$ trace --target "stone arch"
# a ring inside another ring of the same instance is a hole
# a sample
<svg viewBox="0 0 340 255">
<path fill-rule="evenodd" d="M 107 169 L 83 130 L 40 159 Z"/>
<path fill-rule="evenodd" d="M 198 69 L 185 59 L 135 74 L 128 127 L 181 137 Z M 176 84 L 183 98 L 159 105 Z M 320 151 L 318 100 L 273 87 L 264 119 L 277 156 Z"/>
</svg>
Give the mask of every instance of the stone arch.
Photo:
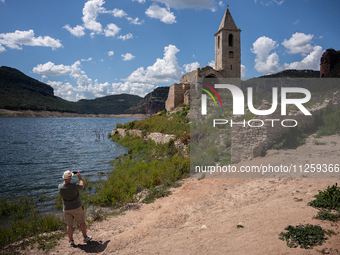
<svg viewBox="0 0 340 255">
<path fill-rule="evenodd" d="M 223 74 L 222 74 L 211 67 L 210 66 L 206 66 L 206 67 L 201 68 L 199 75 L 200 78 L 222 78 L 224 77 Z"/>
</svg>

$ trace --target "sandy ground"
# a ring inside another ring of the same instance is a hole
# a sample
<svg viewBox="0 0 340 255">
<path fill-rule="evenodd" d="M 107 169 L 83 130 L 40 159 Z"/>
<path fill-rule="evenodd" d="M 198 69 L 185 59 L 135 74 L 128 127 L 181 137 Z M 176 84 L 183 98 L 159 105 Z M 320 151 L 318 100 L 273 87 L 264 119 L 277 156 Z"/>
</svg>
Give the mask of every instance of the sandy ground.
<svg viewBox="0 0 340 255">
<path fill-rule="evenodd" d="M 97 114 L 99 115 L 91 114 L 87 114 L 67 113 L 63 112 L 41 111 L 33 111 L 29 110 L 23 111 L 15 111 L 3 109 L 0 109 L 0 116 L 9 117 L 97 117 L 124 118 L 145 118 L 148 116 L 144 114 L 123 114 L 119 115 L 107 114 Z"/>
<path fill-rule="evenodd" d="M 68 237 L 63 238 L 49 254 L 319 254 L 322 249 L 327 248 L 329 254 L 339 254 L 336 249 L 340 251 L 340 234 L 331 237 L 322 245 L 309 250 L 298 248 L 293 249 L 287 247 L 286 242 L 278 239 L 278 235 L 289 225 L 308 224 L 319 224 L 322 228 L 332 230 L 337 233 L 340 231 L 338 225 L 327 221 L 322 221 L 314 218 L 318 210 L 307 205 L 319 191 L 338 182 L 338 178 L 327 179 L 295 178 L 247 179 L 207 178 L 200 180 L 189 178 L 184 180 L 182 186 L 172 190 L 173 194 L 168 197 L 158 199 L 155 203 L 147 205 L 143 204 L 139 210 L 132 210 L 118 216 L 111 216 L 104 221 L 95 223 L 88 228 L 88 234 L 93 236 L 93 240 L 87 244 L 82 243 L 82 237 L 79 231 L 75 233 L 75 247 L 68 247 Z M 250 164 L 257 164 L 261 162 L 280 163 L 295 159 L 304 162 L 310 160 L 334 161 L 339 159 L 340 149 L 340 136 L 330 136 L 317 140 L 327 145 L 315 145 L 313 137 L 307 138 L 307 144 L 295 150 L 279 151 L 269 151 L 268 156 L 252 160 Z M 27 254 L 43 254 L 42 251 L 32 250 Z M 241 221 L 244 228 L 236 228 Z"/>
</svg>

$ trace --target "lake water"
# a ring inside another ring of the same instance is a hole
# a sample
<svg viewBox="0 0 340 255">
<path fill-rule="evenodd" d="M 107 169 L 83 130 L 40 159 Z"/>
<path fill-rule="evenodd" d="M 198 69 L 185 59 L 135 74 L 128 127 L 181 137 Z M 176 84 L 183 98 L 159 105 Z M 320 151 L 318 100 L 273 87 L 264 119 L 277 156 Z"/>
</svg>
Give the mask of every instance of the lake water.
<svg viewBox="0 0 340 255">
<path fill-rule="evenodd" d="M 91 181 L 96 181 L 100 179 L 106 179 L 108 175 L 102 175 L 98 172 L 108 172 L 112 170 L 111 161 L 118 156 L 126 152 L 126 148 L 108 139 L 108 135 L 115 127 L 117 123 L 126 123 L 135 119 L 99 118 L 0 118 L 0 197 L 12 195 L 31 195 L 36 196 L 42 194 L 49 196 L 55 196 L 58 192 L 57 188 L 59 183 L 63 183 L 62 175 L 65 170 L 76 171 L 80 171 L 83 177 L 88 176 Z"/>
</svg>

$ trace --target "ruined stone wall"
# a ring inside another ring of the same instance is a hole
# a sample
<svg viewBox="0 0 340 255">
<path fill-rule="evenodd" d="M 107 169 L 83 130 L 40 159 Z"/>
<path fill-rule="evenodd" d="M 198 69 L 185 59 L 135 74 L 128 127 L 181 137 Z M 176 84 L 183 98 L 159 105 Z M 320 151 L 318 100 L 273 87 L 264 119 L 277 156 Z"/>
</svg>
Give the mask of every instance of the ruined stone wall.
<svg viewBox="0 0 340 255">
<path fill-rule="evenodd" d="M 165 109 L 168 111 L 172 110 L 175 106 L 175 85 L 177 84 L 172 84 L 170 87 L 168 97 L 166 101 L 165 102 Z"/>
<path fill-rule="evenodd" d="M 339 107 L 340 99 L 340 92 L 335 92 L 332 100 L 327 100 L 321 105 L 312 109 L 308 109 L 313 116 L 305 116 L 302 112 L 290 111 L 287 116 L 281 116 L 281 106 L 278 105 L 277 109 L 273 114 L 266 116 L 256 116 L 252 119 L 262 120 L 264 122 L 264 126 L 257 128 L 249 127 L 246 120 L 245 127 L 243 125 L 244 118 L 239 116 L 233 119 L 233 123 L 237 122 L 243 124 L 237 124 L 232 126 L 231 148 L 231 163 L 237 163 L 241 161 L 248 160 L 260 156 L 264 148 L 269 146 L 284 133 L 289 132 L 290 128 L 281 126 L 281 121 L 291 119 L 297 120 L 299 126 L 303 128 L 313 127 L 316 123 L 316 117 L 332 111 Z M 265 101 L 260 108 L 262 110 L 269 109 L 272 105 Z M 249 124 L 255 126 L 261 126 L 261 121 L 254 121 Z M 294 122 L 285 121 L 284 125 L 294 125 Z M 280 120 L 273 122 L 269 120 L 271 119 Z"/>
<path fill-rule="evenodd" d="M 190 90 L 190 83 L 186 84 L 180 84 L 182 83 L 178 84 L 173 84 L 170 86 L 168 98 L 166 102 L 165 103 L 165 107 L 167 111 L 170 111 L 177 107 L 179 105 L 183 103 L 184 103 L 184 96 L 186 92 Z"/>
<path fill-rule="evenodd" d="M 190 105 L 190 90 L 187 90 L 184 95 L 184 104 L 189 105 Z"/>
<path fill-rule="evenodd" d="M 200 70 L 200 68 L 197 68 L 197 69 L 188 73 L 187 73 L 181 77 L 180 82 L 181 83 L 190 83 L 192 79 L 196 79 L 198 76 L 198 74 Z"/>
</svg>

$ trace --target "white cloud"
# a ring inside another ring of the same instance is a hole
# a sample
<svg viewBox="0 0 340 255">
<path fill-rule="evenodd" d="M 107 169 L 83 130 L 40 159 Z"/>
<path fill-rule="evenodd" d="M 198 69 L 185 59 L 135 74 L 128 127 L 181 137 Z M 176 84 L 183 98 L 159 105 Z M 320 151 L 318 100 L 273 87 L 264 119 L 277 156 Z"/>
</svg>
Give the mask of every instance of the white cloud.
<svg viewBox="0 0 340 255">
<path fill-rule="evenodd" d="M 299 62 L 295 62 L 288 64 L 286 63 L 283 65 L 284 69 L 297 69 L 302 70 L 306 69 L 319 70 L 320 68 L 320 60 L 323 53 L 324 52 L 321 46 L 317 46 L 313 47 L 313 49 L 314 50 L 301 61 Z"/>
<path fill-rule="evenodd" d="M 63 28 L 67 29 L 70 33 L 78 37 L 85 35 L 85 29 L 92 31 L 90 34 L 91 38 L 94 38 L 96 34 L 103 34 L 107 37 L 114 37 L 121 30 L 116 24 L 110 23 L 106 25 L 105 29 L 103 29 L 103 26 L 97 19 L 100 14 L 112 14 L 114 17 L 119 18 L 125 17 L 131 24 L 140 25 L 145 21 L 140 21 L 138 17 L 134 19 L 130 17 L 127 17 L 127 13 L 124 10 L 116 8 L 112 10 L 108 10 L 104 7 L 105 1 L 103 0 L 88 0 L 84 5 L 82 12 L 83 14 L 82 20 L 84 25 L 78 25 L 72 29 L 67 23 Z"/>
<path fill-rule="evenodd" d="M 91 57 L 87 59 L 81 59 L 82 62 L 85 62 L 92 61 L 92 58 Z"/>
<path fill-rule="evenodd" d="M 151 84 L 146 84 L 140 83 L 134 82 L 136 83 L 128 82 L 123 82 L 125 83 L 120 82 L 118 83 L 112 83 L 112 86 L 114 91 L 115 92 L 111 94 L 119 94 L 123 93 L 132 94 L 138 95 L 143 97 L 152 90 L 155 89 L 156 86 Z"/>
<path fill-rule="evenodd" d="M 114 10 L 110 11 L 108 11 L 108 13 L 112 13 L 114 17 L 118 17 L 121 18 L 125 16 L 127 16 L 127 14 L 124 10 L 118 9 L 115 8 Z"/>
<path fill-rule="evenodd" d="M 145 12 L 145 13 L 148 17 L 158 19 L 167 24 L 171 24 L 176 23 L 176 17 L 175 17 L 173 12 L 170 12 L 169 7 L 168 9 L 164 8 L 162 8 L 156 4 L 152 4 Z"/>
<path fill-rule="evenodd" d="M 34 32 L 33 30 L 25 31 L 21 31 L 17 30 L 13 33 L 0 33 L 0 52 L 1 52 L 5 51 L 3 46 L 5 46 L 11 49 L 15 49 L 22 50 L 22 45 L 30 46 L 34 46 L 51 47 L 54 51 L 57 47 L 58 48 L 62 47 L 60 40 L 52 38 L 48 36 L 44 36 L 34 37 Z"/>
<path fill-rule="evenodd" d="M 162 3 L 172 8 L 179 9 L 189 8 L 204 9 L 213 9 L 214 7 L 214 1 L 212 0 L 154 0 L 154 1 Z"/>
<path fill-rule="evenodd" d="M 85 3 L 83 10 L 83 15 L 82 19 L 84 23 L 85 28 L 86 28 L 98 34 L 102 32 L 102 25 L 98 22 L 96 20 L 99 14 L 105 11 L 105 10 L 106 9 L 101 6 L 105 3 L 103 0 L 89 0 L 89 1 Z"/>
<path fill-rule="evenodd" d="M 133 2 L 136 1 L 139 3 L 145 3 L 146 0 L 132 0 Z"/>
<path fill-rule="evenodd" d="M 269 54 L 270 52 L 271 51 L 278 47 L 278 43 L 270 38 L 263 36 L 259 38 L 253 43 L 253 47 L 251 50 L 255 55 L 256 53 L 255 64 L 255 70 L 257 71 L 265 74 L 274 73 L 280 70 L 279 59 L 279 57 L 276 52 Z"/>
<path fill-rule="evenodd" d="M 179 51 L 176 46 L 170 44 L 164 48 L 164 56 L 162 59 L 158 58 L 154 64 L 144 69 L 144 67 L 141 67 L 136 70 L 125 80 L 134 83 L 134 82 L 141 83 L 152 84 L 156 84 L 164 82 L 169 82 L 175 80 L 179 80 L 183 73 L 182 69 L 178 65 L 176 55 Z"/>
<path fill-rule="evenodd" d="M 278 5 L 282 5 L 285 0 L 278 1 L 276 0 L 271 0 L 267 2 L 261 1 L 260 2 L 262 5 L 268 6 L 274 3 L 276 3 Z M 259 2 L 258 1 L 259 0 L 254 0 L 255 3 Z"/>
<path fill-rule="evenodd" d="M 65 83 L 57 81 L 49 81 L 46 83 L 55 88 L 55 95 L 59 96 L 67 100 L 76 101 L 85 98 L 90 98 L 101 97 L 113 93 L 113 91 L 110 91 L 111 86 L 108 82 L 100 83 L 96 80 L 93 82 L 86 74 L 81 68 L 81 62 L 77 60 L 74 64 L 70 65 L 56 65 L 52 62 L 48 62 L 44 64 L 40 64 L 33 68 L 33 72 L 40 74 L 44 76 L 49 76 L 68 75 L 72 78 L 76 80 L 77 86 L 75 87 L 68 82 Z"/>
<path fill-rule="evenodd" d="M 282 3 L 286 0 L 276 1 L 278 0 L 273 0 L 273 2 L 274 2 L 278 5 L 282 5 Z"/>
<path fill-rule="evenodd" d="M 309 53 L 313 51 L 313 46 L 311 45 L 314 35 L 311 34 L 307 35 L 303 33 L 297 32 L 296 33 L 292 35 L 292 37 L 288 40 L 285 39 L 282 44 L 283 46 L 289 50 L 288 53 L 291 54 L 302 54 Z"/>
<path fill-rule="evenodd" d="M 247 70 L 247 68 L 243 65 L 241 63 L 241 78 L 245 78 Z"/>
<path fill-rule="evenodd" d="M 137 25 L 141 25 L 145 22 L 143 21 L 145 20 L 139 21 L 139 18 L 137 17 L 134 19 L 130 17 L 126 17 L 126 18 L 130 23 L 131 24 Z"/>
<path fill-rule="evenodd" d="M 107 52 L 108 56 L 113 56 L 114 55 L 114 51 L 109 51 Z"/>
<path fill-rule="evenodd" d="M 5 3 L 5 0 L 1 0 L 2 3 Z"/>
<path fill-rule="evenodd" d="M 77 70 L 77 66 L 81 65 L 80 64 L 80 61 L 76 62 L 74 66 L 70 66 L 61 64 L 62 65 L 56 65 L 50 61 L 44 64 L 39 64 L 35 67 L 32 69 L 33 73 L 37 73 L 38 74 L 54 76 L 65 75 L 70 75 L 72 72 L 72 70 Z"/>
<path fill-rule="evenodd" d="M 164 48 L 164 55 L 162 59 L 158 58 L 154 64 L 146 68 L 141 67 L 136 70 L 127 78 L 122 80 L 126 82 L 112 83 L 114 94 L 124 93 L 135 94 L 140 96 L 144 96 L 152 90 L 157 86 L 157 84 L 174 81 L 178 81 L 183 74 L 182 68 L 178 66 L 176 55 L 179 51 L 176 46 L 170 44 L 170 45 Z"/>
<path fill-rule="evenodd" d="M 164 55 L 162 59 L 158 58 L 154 64 L 145 69 L 141 67 L 134 71 L 128 78 L 123 80 L 124 82 L 113 83 L 111 84 L 108 82 L 100 83 L 96 80 L 92 81 L 81 68 L 81 62 L 77 61 L 71 65 L 56 65 L 52 62 L 48 62 L 44 64 L 40 64 L 33 68 L 33 72 L 40 74 L 46 79 L 49 76 L 67 75 L 76 80 L 77 85 L 73 86 L 68 82 L 52 81 L 48 80 L 46 83 L 52 86 L 55 90 L 55 95 L 70 101 L 77 101 L 81 99 L 89 99 L 108 95 L 126 93 L 131 94 L 135 94 L 140 96 L 144 96 L 156 87 L 157 84 L 179 80 L 183 73 L 182 69 L 178 65 L 176 55 L 179 51 L 176 46 L 170 45 L 164 48 Z"/>
<path fill-rule="evenodd" d="M 122 54 L 121 56 L 123 59 L 123 61 L 129 61 L 134 59 L 136 57 L 134 56 L 130 53 L 125 53 L 127 54 Z"/>
<path fill-rule="evenodd" d="M 208 66 L 210 66 L 215 69 L 215 60 L 211 60 L 213 61 L 208 62 Z"/>
<path fill-rule="evenodd" d="M 0 43 L 0 53 L 4 52 L 5 51 L 6 51 L 5 47 L 3 47 Z"/>
<path fill-rule="evenodd" d="M 184 64 L 183 66 L 186 73 L 190 72 L 194 70 L 195 70 L 200 67 L 200 64 L 197 62 L 192 62 L 194 63 Z"/>
<path fill-rule="evenodd" d="M 320 59 L 323 53 L 322 47 L 317 45 L 311 46 L 313 35 L 307 35 L 303 33 L 296 33 L 288 40 L 284 40 L 282 44 L 285 47 L 289 50 L 288 53 L 293 54 L 300 54 L 304 57 L 301 61 L 297 61 L 292 63 L 285 63 L 282 65 L 279 64 L 280 60 L 278 55 L 276 52 L 269 54 L 270 52 L 278 47 L 278 43 L 270 38 L 263 36 L 259 38 L 253 43 L 253 48 L 250 50 L 256 55 L 255 62 L 255 70 L 264 74 L 269 74 L 288 69 L 299 69 L 297 70 L 305 69 L 320 70 Z"/>
<path fill-rule="evenodd" d="M 85 35 L 85 31 L 84 33 L 85 28 L 79 25 L 75 26 L 77 27 L 71 28 L 69 24 L 67 24 L 62 28 L 65 28 L 67 30 L 73 35 L 77 37 L 81 37 Z"/>
<path fill-rule="evenodd" d="M 223 1 L 221 1 L 218 3 L 220 7 L 223 7 L 224 5 Z"/>
<path fill-rule="evenodd" d="M 118 26 L 112 23 L 111 23 L 109 24 L 108 24 L 106 28 L 105 27 L 104 31 L 106 37 L 112 36 L 115 36 L 118 32 L 119 34 L 120 28 Z"/>
<path fill-rule="evenodd" d="M 300 21 L 300 20 L 298 19 L 291 24 L 296 25 L 301 22 Z"/>
<path fill-rule="evenodd" d="M 116 38 L 123 40 L 124 41 L 130 39 L 134 38 L 132 37 L 134 36 L 130 33 L 129 33 L 125 35 L 121 35 Z"/>
</svg>

